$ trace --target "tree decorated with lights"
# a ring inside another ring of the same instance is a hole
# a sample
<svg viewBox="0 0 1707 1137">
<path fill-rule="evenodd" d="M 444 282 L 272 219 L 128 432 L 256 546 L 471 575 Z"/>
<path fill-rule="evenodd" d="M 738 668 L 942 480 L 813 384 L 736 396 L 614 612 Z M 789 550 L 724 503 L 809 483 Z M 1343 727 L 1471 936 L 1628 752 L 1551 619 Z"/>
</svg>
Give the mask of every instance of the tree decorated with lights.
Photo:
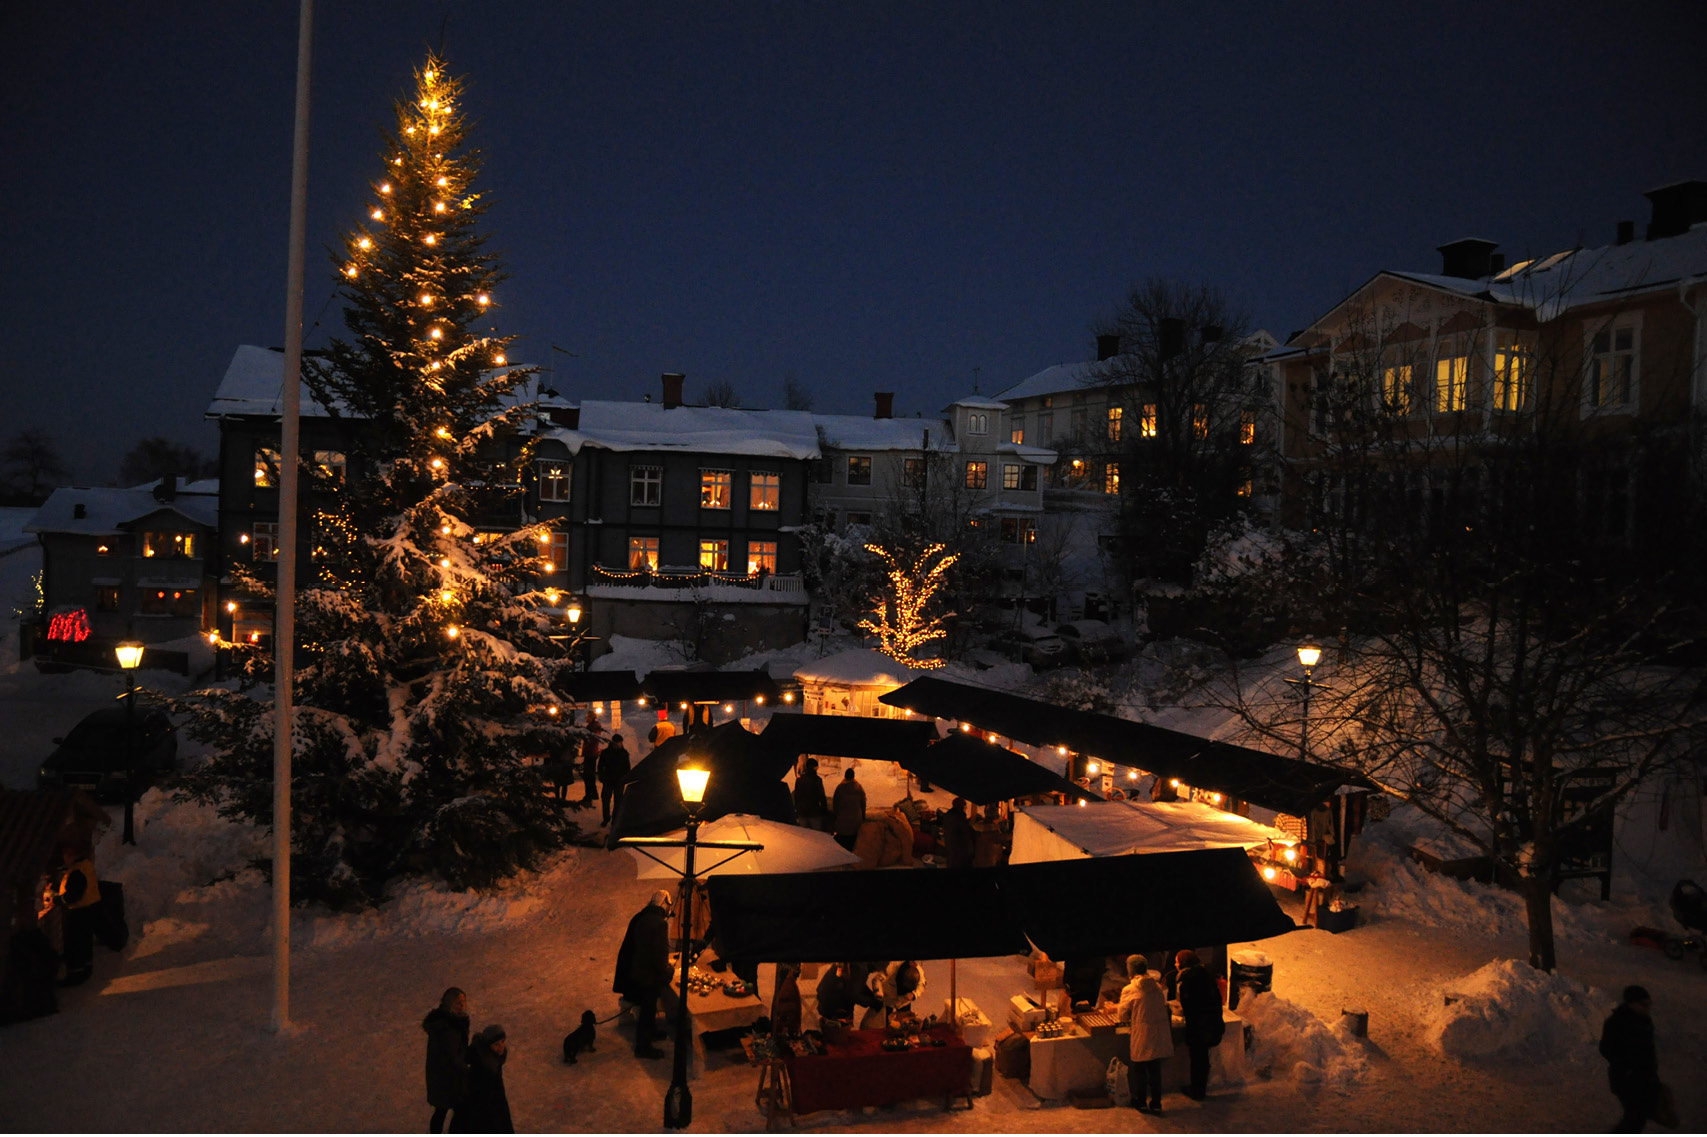
<svg viewBox="0 0 1707 1137">
<path fill-rule="evenodd" d="M 953 554 L 946 554 L 941 544 L 929 544 L 910 562 L 905 562 L 879 544 L 869 544 L 864 547 L 883 561 L 889 590 L 877 599 L 872 609 L 873 618 L 863 619 L 858 626 L 877 635 L 879 639 L 879 650 L 900 662 L 922 669 L 933 669 L 944 665 L 942 659 L 916 659 L 912 653 L 925 644 L 946 637 L 944 621 L 954 613 L 929 613 L 931 602 L 944 583 L 944 575 L 958 558 Z"/>
<path fill-rule="evenodd" d="M 373 902 L 399 874 L 427 872 L 459 885 L 491 885 L 574 835 L 528 757 L 557 757 L 582 735 L 558 708 L 552 682 L 569 663 L 553 611 L 559 596 L 539 584 L 550 528 L 529 519 L 519 489 L 531 455 L 524 435 L 534 413 L 524 398 L 531 370 L 506 366 L 509 341 L 489 328 L 501 271 L 476 228 L 484 205 L 474 186 L 479 156 L 465 148 L 461 82 L 429 55 L 407 100 L 399 102 L 366 220 L 350 233 L 338 258 L 349 338 L 335 340 L 323 360 L 305 361 L 304 380 L 347 439 L 346 476 L 305 463 L 302 477 L 319 505 L 310 523 L 312 559 L 298 597 L 293 776 L 293 880 L 304 894 L 342 904 Z M 238 648 L 244 659 L 245 691 L 199 693 L 195 730 L 219 755 L 186 782 L 186 793 L 215 802 L 229 814 L 271 823 L 271 703 L 248 692 L 273 678 L 270 654 Z M 264 596 L 267 585 L 249 576 L 241 583 Z"/>
</svg>

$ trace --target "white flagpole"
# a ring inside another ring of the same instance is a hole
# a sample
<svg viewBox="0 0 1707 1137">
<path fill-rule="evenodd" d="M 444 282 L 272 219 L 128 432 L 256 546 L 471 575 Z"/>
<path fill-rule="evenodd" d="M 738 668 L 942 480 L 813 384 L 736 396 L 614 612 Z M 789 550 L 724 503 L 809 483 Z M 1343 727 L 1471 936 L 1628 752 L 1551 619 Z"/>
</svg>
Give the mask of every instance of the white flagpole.
<svg viewBox="0 0 1707 1137">
<path fill-rule="evenodd" d="M 300 383 L 303 334 L 303 308 L 313 0 L 301 0 L 300 11 L 290 218 L 280 460 L 279 546 L 274 637 L 275 673 L 274 678 L 275 728 L 273 807 L 273 1031 L 282 1033 L 290 1028 L 289 1006 L 292 720 L 294 663 L 294 599 L 298 542 Z"/>
</svg>

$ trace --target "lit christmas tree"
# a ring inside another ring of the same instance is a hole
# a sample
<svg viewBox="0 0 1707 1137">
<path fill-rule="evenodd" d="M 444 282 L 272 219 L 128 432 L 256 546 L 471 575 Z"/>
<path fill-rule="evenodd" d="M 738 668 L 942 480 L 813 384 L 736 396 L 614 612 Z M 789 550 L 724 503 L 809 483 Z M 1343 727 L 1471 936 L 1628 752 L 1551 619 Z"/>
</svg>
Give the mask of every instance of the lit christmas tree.
<svg viewBox="0 0 1707 1137">
<path fill-rule="evenodd" d="M 304 377 L 319 403 L 345 426 L 347 478 L 304 464 L 304 485 L 325 503 L 312 520 L 312 583 L 298 592 L 293 786 L 293 880 L 300 893 L 339 904 L 372 903 L 399 874 L 428 871 L 458 885 L 490 885 L 575 834 L 526 756 L 556 758 L 582 735 L 560 712 L 551 685 L 569 658 L 553 636 L 567 631 L 549 612 L 558 597 L 538 583 L 549 529 L 528 519 L 518 488 L 531 454 L 517 430 L 533 416 L 521 395 L 531 371 L 507 366 L 508 339 L 489 334 L 500 270 L 475 227 L 484 209 L 474 186 L 478 158 L 465 148 L 460 82 L 429 56 L 407 101 L 400 102 L 367 215 L 338 259 L 349 339 L 334 341 L 324 361 L 305 361 Z M 214 744 L 217 757 L 186 780 L 186 791 L 234 815 L 271 823 L 272 704 L 243 692 L 203 692 L 193 732 Z M 271 657 L 258 653 L 245 662 L 247 680 L 271 681 Z"/>
<path fill-rule="evenodd" d="M 933 669 L 945 665 L 941 659 L 915 659 L 911 653 L 923 645 L 948 635 L 942 623 L 954 613 L 928 614 L 927 607 L 944 582 L 944 573 L 958 558 L 953 554 L 943 556 L 944 547 L 939 544 L 928 545 L 910 564 L 904 564 L 886 549 L 876 544 L 869 544 L 864 547 L 884 561 L 890 593 L 877 599 L 872 611 L 876 619 L 863 619 L 858 626 L 879 636 L 879 650 L 900 662 L 922 669 Z"/>
</svg>

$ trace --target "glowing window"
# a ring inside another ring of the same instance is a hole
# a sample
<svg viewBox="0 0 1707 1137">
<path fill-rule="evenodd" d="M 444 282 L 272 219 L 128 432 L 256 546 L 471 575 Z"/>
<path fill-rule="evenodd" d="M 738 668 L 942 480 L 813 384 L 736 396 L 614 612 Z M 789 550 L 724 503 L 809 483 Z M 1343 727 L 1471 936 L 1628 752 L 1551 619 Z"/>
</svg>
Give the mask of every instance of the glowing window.
<svg viewBox="0 0 1707 1137">
<path fill-rule="evenodd" d="M 774 574 L 776 570 L 777 544 L 773 541 L 748 541 L 747 570 L 750 576 L 761 573 Z"/>
<path fill-rule="evenodd" d="M 142 553 L 143 557 L 169 557 L 186 558 L 195 556 L 195 535 L 190 533 L 149 531 L 144 534 Z"/>
<path fill-rule="evenodd" d="M 965 468 L 965 488 L 982 489 L 987 486 L 988 470 L 987 462 L 981 461 L 967 461 Z"/>
<path fill-rule="evenodd" d="M 659 539 L 655 537 L 642 537 L 638 538 L 630 538 L 628 544 L 628 566 L 632 571 L 656 571 L 659 563 Z"/>
<path fill-rule="evenodd" d="M 252 559 L 256 561 L 274 561 L 278 558 L 279 522 L 255 522 L 252 527 L 251 552 Z"/>
<path fill-rule="evenodd" d="M 699 565 L 702 570 L 721 572 L 727 571 L 728 567 L 729 541 L 725 540 L 700 540 L 699 545 Z"/>
<path fill-rule="evenodd" d="M 1120 477 L 1120 467 L 1118 463 L 1108 463 L 1105 468 L 1104 492 L 1111 495 L 1119 493 Z"/>
<path fill-rule="evenodd" d="M 279 483 L 281 465 L 278 450 L 260 446 L 255 452 L 254 471 L 254 484 L 256 488 L 276 488 Z"/>
<path fill-rule="evenodd" d="M 731 508 L 731 493 L 733 474 L 731 470 L 701 469 L 701 508 L 725 510 Z"/>
<path fill-rule="evenodd" d="M 1110 442 L 1119 442 L 1121 438 L 1121 432 L 1123 413 L 1123 407 L 1110 407 L 1107 413 L 1107 437 Z"/>
<path fill-rule="evenodd" d="M 750 483 L 749 508 L 753 510 L 766 511 L 777 511 L 780 506 L 780 474 L 773 472 L 754 472 L 749 475 Z"/>
<path fill-rule="evenodd" d="M 1533 357 L 1524 344 L 1513 342 L 1501 346 L 1495 351 L 1493 400 L 1495 410 L 1516 412 L 1523 410 L 1527 404 L 1533 366 Z"/>
<path fill-rule="evenodd" d="M 566 502 L 570 500 L 571 471 L 566 462 L 552 460 L 536 462 L 536 468 L 540 502 Z"/>
<path fill-rule="evenodd" d="M 1401 364 L 1384 368 L 1382 380 L 1382 395 L 1384 407 L 1390 414 L 1399 415 L 1411 414 L 1411 392 L 1413 388 L 1413 368 L 1411 364 Z"/>
<path fill-rule="evenodd" d="M 847 485 L 868 486 L 872 484 L 872 459 L 868 456 L 850 456 L 847 460 Z"/>
<path fill-rule="evenodd" d="M 1452 355 L 1438 358 L 1435 365 L 1435 410 L 1441 414 L 1465 410 L 1467 402 L 1468 357 L 1464 355 Z"/>
<path fill-rule="evenodd" d="M 1140 420 L 1140 435 L 1144 438 L 1155 438 L 1158 432 L 1157 421 L 1157 405 L 1152 403 L 1142 405 Z"/>
</svg>

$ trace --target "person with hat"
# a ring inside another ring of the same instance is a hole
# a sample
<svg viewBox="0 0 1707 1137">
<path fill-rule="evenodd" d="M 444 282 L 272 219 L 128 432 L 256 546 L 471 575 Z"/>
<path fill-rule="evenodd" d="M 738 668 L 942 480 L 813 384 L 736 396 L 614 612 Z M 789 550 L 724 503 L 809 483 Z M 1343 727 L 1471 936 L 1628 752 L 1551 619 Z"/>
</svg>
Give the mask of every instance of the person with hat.
<svg viewBox="0 0 1707 1137">
<path fill-rule="evenodd" d="M 1652 1114 L 1659 1092 L 1654 1028 L 1651 1017 L 1651 996 L 1643 986 L 1631 985 L 1624 988 L 1621 1002 L 1605 1021 L 1598 1051 L 1608 1063 L 1610 1088 L 1624 1110 L 1614 1128 L 1614 1132 L 1641 1132 Z"/>
<path fill-rule="evenodd" d="M 865 821 L 866 805 L 866 795 L 863 786 L 857 781 L 854 770 L 851 766 L 845 771 L 843 780 L 836 788 L 831 806 L 833 818 L 833 835 L 842 848 L 852 851 L 857 841 L 860 828 Z"/>
<path fill-rule="evenodd" d="M 1130 1025 L 1128 1081 L 1132 1107 L 1142 1112 L 1157 1114 L 1161 1113 L 1162 1068 L 1164 1061 L 1172 1056 L 1171 1016 L 1158 974 L 1148 971 L 1144 955 L 1131 955 L 1125 962 L 1130 981 L 1120 994 L 1116 1020 Z"/>
<path fill-rule="evenodd" d="M 427 1037 L 425 1072 L 428 1099 L 434 1108 L 428 1132 L 443 1133 L 446 1119 L 453 1109 L 459 1109 L 467 1096 L 469 1075 L 468 1056 L 469 1032 L 468 999 L 462 988 L 450 987 L 445 990 L 438 1005 L 425 1016 L 421 1026 Z"/>
<path fill-rule="evenodd" d="M 1193 950 L 1178 951 L 1175 958 L 1178 998 L 1184 1022 L 1190 1061 L 1190 1081 L 1184 1091 L 1187 1097 L 1200 1101 L 1206 1098 L 1210 1064 L 1210 1050 L 1220 1043 L 1225 1031 L 1220 991 L 1214 979 Z"/>
<path fill-rule="evenodd" d="M 494 1024 L 483 1028 L 471 1041 L 469 1049 L 469 1087 L 466 1099 L 456 1109 L 451 1120 L 450 1133 L 515 1133 L 503 1077 L 503 1067 L 507 1057 L 507 1039 L 504 1027 Z"/>
<path fill-rule="evenodd" d="M 823 832 L 829 829 L 829 806 L 822 778 L 818 771 L 818 761 L 814 758 L 807 758 L 793 788 L 793 799 L 798 821 L 802 826 Z"/>
<path fill-rule="evenodd" d="M 659 998 L 669 986 L 672 976 L 669 955 L 668 920 L 673 898 L 668 890 L 660 889 L 654 892 L 647 905 L 631 918 L 617 956 L 613 989 L 626 1002 L 634 1006 L 636 1014 L 635 1056 L 651 1059 L 664 1057 L 664 1052 L 653 1043 L 664 1035 L 655 1022 Z"/>
</svg>

